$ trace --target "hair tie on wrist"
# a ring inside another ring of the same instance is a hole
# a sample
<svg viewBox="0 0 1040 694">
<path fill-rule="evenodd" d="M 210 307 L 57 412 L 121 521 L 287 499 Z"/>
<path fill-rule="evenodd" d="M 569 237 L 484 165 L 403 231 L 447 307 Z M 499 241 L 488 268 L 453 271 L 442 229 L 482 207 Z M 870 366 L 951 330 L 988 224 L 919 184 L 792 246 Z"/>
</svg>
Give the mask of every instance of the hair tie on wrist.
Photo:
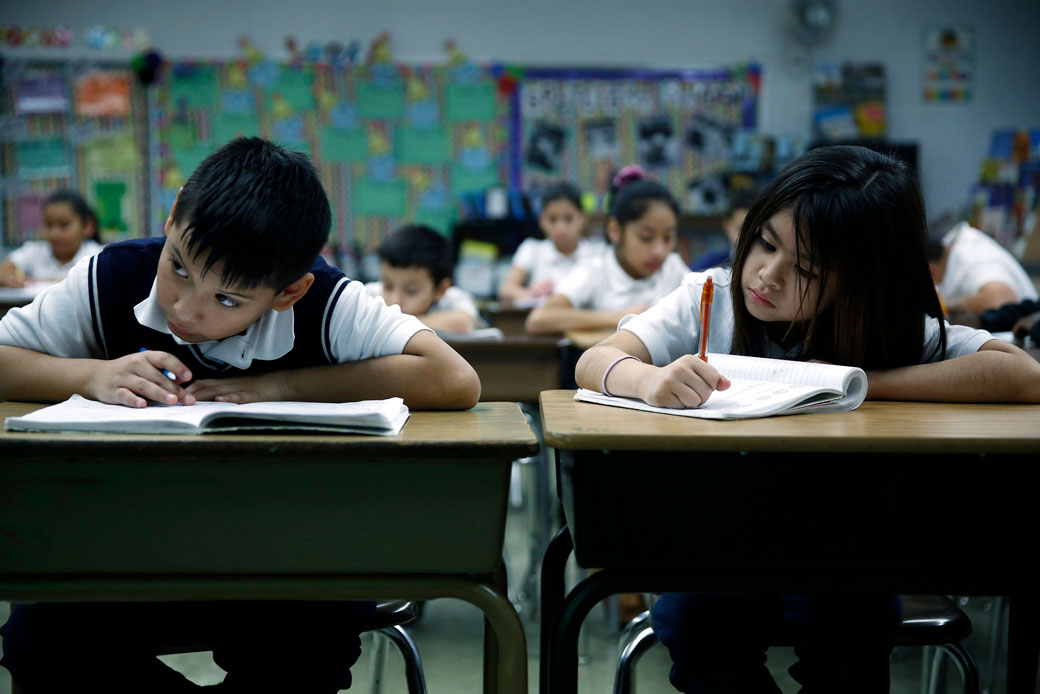
<svg viewBox="0 0 1040 694">
<path fill-rule="evenodd" d="M 644 363 L 639 358 L 633 355 L 624 355 L 619 357 L 610 363 L 604 372 L 601 384 L 601 392 L 606 395 L 614 397 L 607 389 L 606 383 L 607 377 L 613 368 L 619 363 L 627 359 L 633 359 L 640 363 Z"/>
</svg>

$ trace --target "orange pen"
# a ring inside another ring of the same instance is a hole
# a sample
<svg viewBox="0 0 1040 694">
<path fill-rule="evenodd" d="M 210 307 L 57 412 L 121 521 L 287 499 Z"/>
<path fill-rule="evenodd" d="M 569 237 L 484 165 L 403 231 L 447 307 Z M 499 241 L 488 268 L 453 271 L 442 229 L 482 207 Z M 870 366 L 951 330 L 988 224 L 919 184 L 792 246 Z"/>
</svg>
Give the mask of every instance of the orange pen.
<svg viewBox="0 0 1040 694">
<path fill-rule="evenodd" d="M 703 361 L 707 362 L 707 343 L 709 328 L 711 307 L 713 299 L 713 281 L 709 276 L 706 280 L 702 290 L 701 309 L 701 332 L 700 357 Z"/>
</svg>

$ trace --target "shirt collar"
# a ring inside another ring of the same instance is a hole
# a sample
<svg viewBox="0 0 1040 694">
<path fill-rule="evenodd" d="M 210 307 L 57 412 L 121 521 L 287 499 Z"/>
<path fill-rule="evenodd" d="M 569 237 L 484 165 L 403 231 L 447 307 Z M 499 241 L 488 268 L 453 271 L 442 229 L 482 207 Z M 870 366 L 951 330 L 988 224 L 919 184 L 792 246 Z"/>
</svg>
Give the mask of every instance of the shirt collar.
<svg viewBox="0 0 1040 694">
<path fill-rule="evenodd" d="M 284 311 L 267 310 L 241 334 L 222 339 L 195 344 L 200 353 L 208 359 L 219 361 L 240 369 L 247 369 L 254 359 L 269 361 L 277 359 L 291 351 L 294 343 L 294 318 L 292 307 Z M 135 316 L 141 325 L 171 336 L 178 345 L 194 344 L 185 342 L 171 332 L 168 326 L 166 317 L 158 302 L 156 283 L 154 279 L 149 295 L 134 307 Z"/>
</svg>

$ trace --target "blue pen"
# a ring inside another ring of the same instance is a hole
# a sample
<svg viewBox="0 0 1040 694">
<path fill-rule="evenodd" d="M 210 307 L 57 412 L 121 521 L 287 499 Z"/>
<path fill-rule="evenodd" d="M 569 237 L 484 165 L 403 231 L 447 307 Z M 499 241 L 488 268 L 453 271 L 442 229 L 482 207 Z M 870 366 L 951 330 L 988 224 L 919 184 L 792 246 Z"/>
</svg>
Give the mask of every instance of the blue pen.
<svg viewBox="0 0 1040 694">
<path fill-rule="evenodd" d="M 168 370 L 164 369 L 162 371 L 165 376 L 172 381 L 176 382 L 176 377 L 174 373 Z M 141 352 L 148 351 L 148 348 L 143 347 L 138 351 Z"/>
</svg>

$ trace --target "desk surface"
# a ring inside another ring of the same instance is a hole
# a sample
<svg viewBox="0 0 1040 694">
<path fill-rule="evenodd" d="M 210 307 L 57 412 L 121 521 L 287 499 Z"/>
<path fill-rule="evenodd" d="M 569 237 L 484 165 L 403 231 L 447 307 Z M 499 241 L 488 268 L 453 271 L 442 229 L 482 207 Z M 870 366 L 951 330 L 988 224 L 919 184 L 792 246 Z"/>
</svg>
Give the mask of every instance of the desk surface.
<svg viewBox="0 0 1040 694">
<path fill-rule="evenodd" d="M 574 346 L 581 350 L 588 349 L 616 332 L 616 329 L 606 329 L 584 330 L 569 330 L 564 332 L 564 336 L 574 344 Z"/>
<path fill-rule="evenodd" d="M 665 450 L 817 452 L 996 453 L 1040 453 L 1040 405 L 972 404 L 869 401 L 854 411 L 845 413 L 796 415 L 733 421 L 715 421 L 657 414 L 573 401 L 574 391 L 555 390 L 541 393 L 541 406 L 546 444 L 557 448 L 573 450 Z"/>
<path fill-rule="evenodd" d="M 522 457 L 537 452 L 538 442 L 515 402 L 483 402 L 468 411 L 413 411 L 401 434 L 392 437 L 357 435 L 274 433 L 183 435 L 159 436 L 124 434 L 70 433 L 50 434 L 0 431 L 0 460 L 70 453 L 139 458 L 146 454 L 150 459 L 204 457 L 234 452 L 239 457 L 286 455 L 307 458 L 342 454 L 344 449 L 372 458 L 419 454 L 430 457 L 449 456 L 453 458 Z M 25 414 L 45 406 L 39 403 L 0 402 L 0 419 Z"/>
</svg>

